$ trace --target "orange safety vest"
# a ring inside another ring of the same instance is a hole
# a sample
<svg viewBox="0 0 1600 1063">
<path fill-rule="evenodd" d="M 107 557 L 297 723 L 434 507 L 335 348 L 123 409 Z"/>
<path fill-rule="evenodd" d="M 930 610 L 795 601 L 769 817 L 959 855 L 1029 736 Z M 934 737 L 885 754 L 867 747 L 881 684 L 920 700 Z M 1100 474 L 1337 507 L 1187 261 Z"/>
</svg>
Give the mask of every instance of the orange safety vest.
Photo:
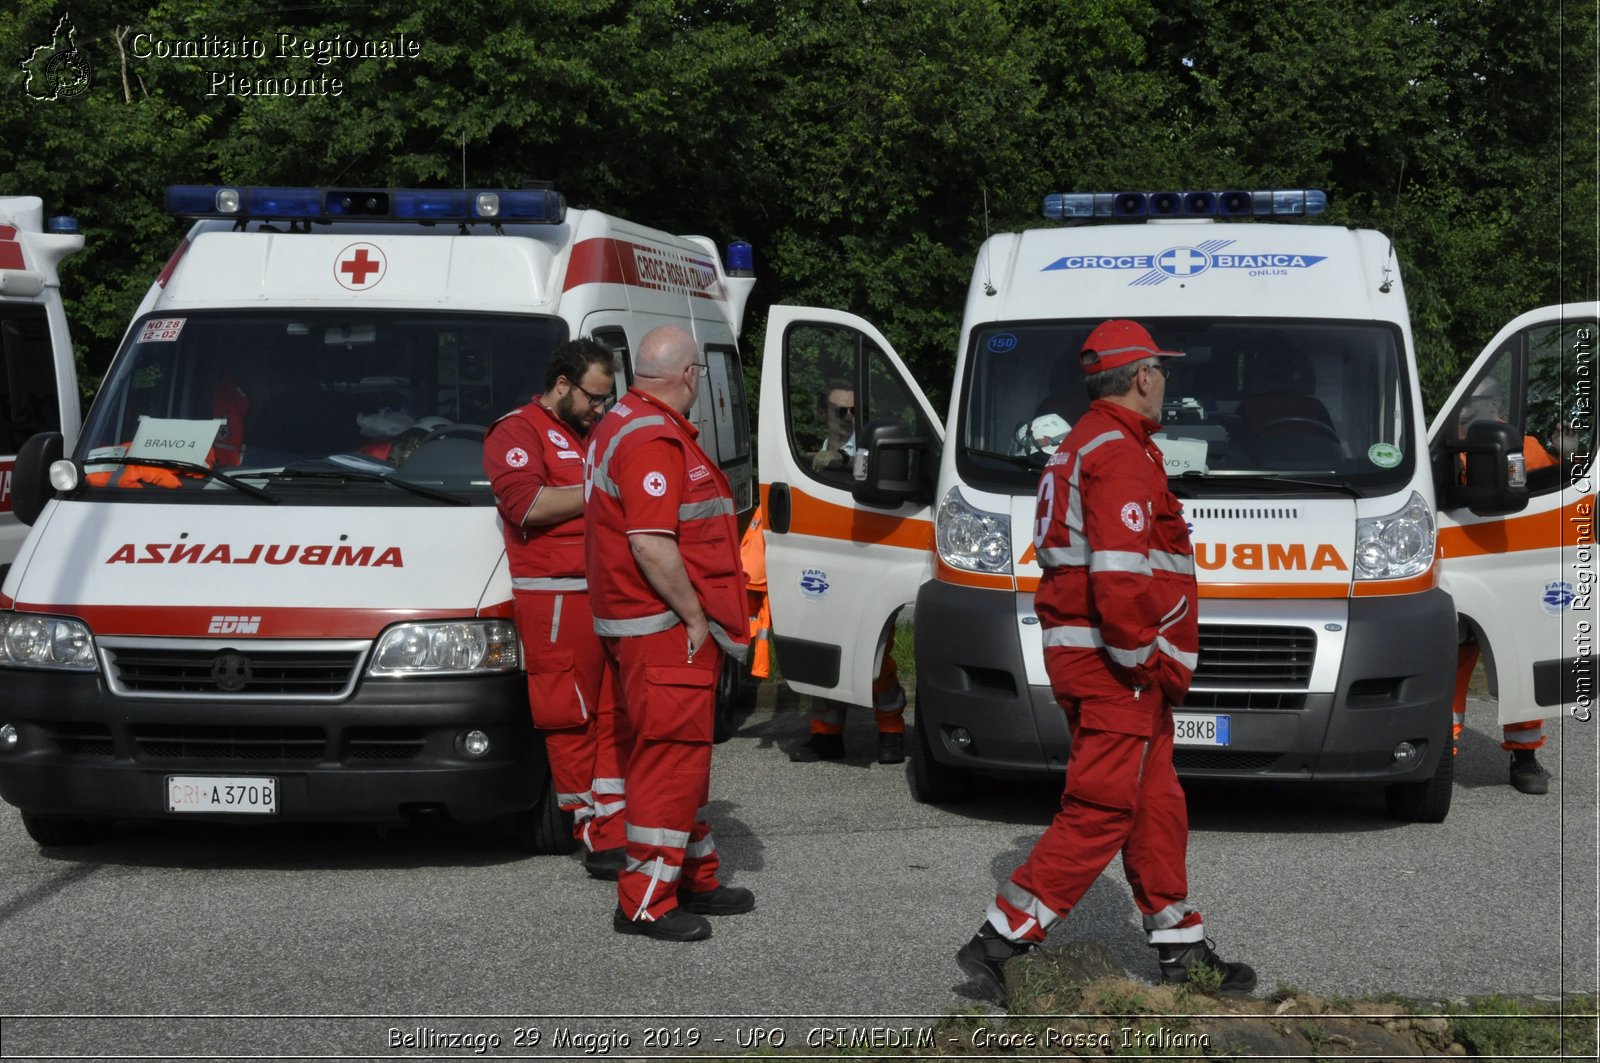
<svg viewBox="0 0 1600 1063">
<path fill-rule="evenodd" d="M 764 536 L 764 507 L 758 507 L 741 541 L 740 549 L 742 562 L 746 577 L 746 595 L 750 628 L 750 674 L 758 678 L 768 678 L 771 674 L 770 663 L 771 612 L 767 589 Z"/>
</svg>

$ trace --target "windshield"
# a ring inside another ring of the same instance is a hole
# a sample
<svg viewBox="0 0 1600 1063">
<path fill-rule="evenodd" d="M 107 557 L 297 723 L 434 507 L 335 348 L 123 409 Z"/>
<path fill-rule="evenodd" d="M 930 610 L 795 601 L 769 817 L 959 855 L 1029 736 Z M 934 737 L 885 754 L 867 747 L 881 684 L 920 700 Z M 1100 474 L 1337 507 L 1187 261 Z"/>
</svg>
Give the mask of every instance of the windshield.
<svg viewBox="0 0 1600 1063">
<path fill-rule="evenodd" d="M 1163 362 L 1171 369 L 1157 442 L 1163 450 L 1169 476 L 1197 494 L 1257 493 L 1278 484 L 1288 491 L 1316 485 L 1363 494 L 1391 491 L 1409 481 L 1414 463 L 1412 411 L 1399 330 L 1391 324 L 1285 320 L 1150 319 L 1143 322 L 1163 349 L 1184 352 L 1186 357 Z M 957 464 L 968 481 L 1000 490 L 1032 490 L 1042 465 L 1089 406 L 1078 352 L 1097 321 L 998 323 L 973 331 Z"/>
<path fill-rule="evenodd" d="M 129 500 L 198 500 L 250 504 L 263 490 L 279 501 L 321 504 L 493 504 L 481 461 L 486 426 L 543 389 L 545 367 L 552 349 L 567 338 L 565 322 L 549 317 L 364 311 L 221 311 L 146 318 L 136 323 L 97 398 L 77 450 L 89 489 L 165 488 L 120 495 Z"/>
</svg>

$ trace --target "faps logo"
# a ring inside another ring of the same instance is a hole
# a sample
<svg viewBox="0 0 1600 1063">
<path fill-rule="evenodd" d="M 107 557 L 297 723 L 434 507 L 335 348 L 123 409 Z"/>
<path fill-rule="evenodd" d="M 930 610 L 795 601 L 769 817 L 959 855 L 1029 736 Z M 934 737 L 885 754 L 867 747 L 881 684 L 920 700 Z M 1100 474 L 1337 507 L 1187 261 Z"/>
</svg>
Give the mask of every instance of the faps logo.
<svg viewBox="0 0 1600 1063">
<path fill-rule="evenodd" d="M 90 68 L 86 57 L 77 49 L 74 38 L 75 33 L 70 14 L 65 14 L 57 22 L 50 45 L 34 47 L 29 58 L 19 65 L 26 74 L 24 90 L 30 98 L 42 101 L 57 101 L 82 95 L 89 86 Z"/>
<path fill-rule="evenodd" d="M 1547 582 L 1541 596 L 1541 606 L 1547 614 L 1554 616 L 1570 610 L 1577 596 L 1575 585 L 1566 580 Z"/>
<path fill-rule="evenodd" d="M 821 600 L 826 596 L 830 588 L 830 584 L 827 574 L 822 570 L 809 568 L 802 571 L 799 577 L 799 589 L 804 597 L 811 600 Z"/>
<path fill-rule="evenodd" d="M 1154 254 L 1132 254 L 1114 255 L 1092 254 L 1064 256 L 1045 266 L 1042 271 L 1075 270 L 1124 270 L 1137 272 L 1129 286 L 1157 286 L 1169 279 L 1188 280 L 1213 269 L 1244 270 L 1251 276 L 1285 276 L 1292 270 L 1309 269 L 1328 257 L 1291 252 L 1228 251 L 1238 241 L 1227 239 L 1206 241 L 1196 246 L 1176 246 Z"/>
<path fill-rule="evenodd" d="M 207 633 L 214 634 L 254 634 L 258 632 L 262 616 L 226 615 L 219 615 L 211 617 Z"/>
</svg>

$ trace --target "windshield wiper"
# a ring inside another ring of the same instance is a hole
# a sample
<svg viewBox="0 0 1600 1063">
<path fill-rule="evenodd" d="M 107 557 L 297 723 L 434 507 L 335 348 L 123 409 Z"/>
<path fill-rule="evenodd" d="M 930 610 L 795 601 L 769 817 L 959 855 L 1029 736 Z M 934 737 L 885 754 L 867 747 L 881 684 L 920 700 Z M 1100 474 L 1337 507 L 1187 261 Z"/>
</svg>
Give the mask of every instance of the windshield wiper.
<svg viewBox="0 0 1600 1063">
<path fill-rule="evenodd" d="M 106 456 L 83 459 L 83 466 L 93 465 L 146 466 L 171 470 L 217 480 L 237 490 L 272 504 L 277 504 L 280 500 L 270 493 L 235 477 L 204 465 L 177 460 L 154 457 L 129 458 L 124 456 Z"/>
<path fill-rule="evenodd" d="M 1285 490 L 1292 488 L 1306 488 L 1336 492 L 1352 498 L 1363 497 L 1361 492 L 1347 484 L 1336 480 L 1314 480 L 1291 477 L 1277 476 L 1267 472 L 1243 471 L 1236 473 L 1225 470 L 1206 472 L 1191 470 L 1168 480 L 1176 495 L 1182 489 L 1191 489 L 1201 482 L 1230 486 L 1248 486 L 1256 488 L 1277 488 Z"/>
<path fill-rule="evenodd" d="M 1029 471 L 1036 472 L 1043 468 L 1051 456 L 1040 451 L 1024 455 L 1005 454 L 989 451 L 969 448 L 965 451 L 970 456 L 990 459 L 1025 468 Z"/>
<path fill-rule="evenodd" d="M 400 478 L 354 469 L 304 469 L 291 466 L 277 473 L 264 474 L 268 480 L 275 482 L 298 479 L 335 480 L 345 482 L 372 482 L 388 484 L 419 496 L 448 504 L 462 506 L 471 504 L 469 500 L 455 494 L 423 486 Z"/>
</svg>

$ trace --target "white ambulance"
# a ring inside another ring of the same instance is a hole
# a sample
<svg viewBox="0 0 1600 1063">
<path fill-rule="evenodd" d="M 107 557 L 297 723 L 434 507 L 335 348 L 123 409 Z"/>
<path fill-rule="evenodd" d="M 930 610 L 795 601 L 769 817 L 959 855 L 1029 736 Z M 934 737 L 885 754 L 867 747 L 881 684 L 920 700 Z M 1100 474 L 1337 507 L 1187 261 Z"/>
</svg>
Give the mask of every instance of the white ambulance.
<svg viewBox="0 0 1600 1063">
<path fill-rule="evenodd" d="M 22 444 L 38 433 L 57 432 L 74 441 L 80 424 L 80 407 L 74 358 L 61 297 L 58 269 L 60 262 L 84 246 L 75 220 L 61 215 L 45 220 L 42 199 L 30 197 L 0 197 L 0 362 L 0 536 L 0 581 L 16 556 L 28 529 L 13 514 L 12 489 L 13 466 Z"/>
<path fill-rule="evenodd" d="M 967 300 L 948 414 L 940 418 L 883 336 L 867 321 L 835 310 L 774 306 L 769 316 L 760 405 L 760 458 L 774 643 L 786 680 L 798 690 L 864 705 L 897 613 L 915 605 L 916 713 L 909 772 L 914 796 L 929 802 L 961 798 L 979 772 L 1062 772 L 1069 735 L 1048 683 L 1033 596 L 1042 574 L 1035 555 L 1035 493 L 1044 463 L 1088 403 L 1077 352 L 1088 333 L 1106 318 L 1134 318 L 1185 359 L 1172 361 L 1159 444 L 1195 540 L 1201 600 L 1199 668 L 1177 719 L 1176 765 L 1184 776 L 1382 784 L 1390 811 L 1403 820 L 1442 821 L 1451 795 L 1451 700 L 1460 622 L 1483 644 L 1506 717 L 1557 715 L 1584 691 L 1585 644 L 1574 641 L 1593 579 L 1593 554 L 1574 551 L 1588 508 L 1588 356 L 1595 306 L 1557 308 L 1518 319 L 1474 367 L 1428 436 L 1401 274 L 1390 241 L 1379 233 L 1302 222 L 1326 207 L 1319 191 L 1117 193 L 1049 196 L 1045 213 L 1068 225 L 992 236 L 979 251 Z M 1505 388 L 1502 414 L 1460 438 L 1456 411 L 1486 375 Z M 1523 434 L 1515 425 L 1561 449 L 1566 460 L 1521 479 Z M 847 417 L 849 465 L 819 460 L 825 433 Z"/>
<path fill-rule="evenodd" d="M 692 417 L 747 510 L 754 505 L 748 417 L 736 341 L 752 280 L 748 244 L 730 246 L 731 271 L 704 237 L 679 237 L 567 205 L 551 188 L 453 191 L 173 186 L 166 195 L 171 214 L 198 219 L 148 292 L 67 460 L 58 441 L 18 474 L 18 516 L 35 526 L 1 591 L 0 797 L 21 809 L 28 831 L 44 845 L 94 838 L 112 818 L 371 821 L 513 818 L 520 842 L 537 851 L 569 845 L 529 715 L 507 563 L 481 455 L 486 425 L 543 390 L 548 353 L 571 336 L 588 335 L 615 350 L 619 390 L 632 378 L 630 353 L 653 326 L 677 323 L 698 337 L 709 382 Z"/>
</svg>

